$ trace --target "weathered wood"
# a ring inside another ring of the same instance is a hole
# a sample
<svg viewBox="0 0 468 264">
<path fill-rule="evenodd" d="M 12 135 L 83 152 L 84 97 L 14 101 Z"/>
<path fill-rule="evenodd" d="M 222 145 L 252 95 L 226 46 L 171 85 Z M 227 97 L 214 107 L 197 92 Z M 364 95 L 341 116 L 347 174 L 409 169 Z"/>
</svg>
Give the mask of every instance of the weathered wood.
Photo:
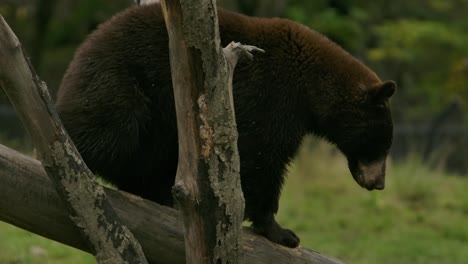
<svg viewBox="0 0 468 264">
<path fill-rule="evenodd" d="M 26 58 L 21 44 L 0 14 L 0 85 L 10 100 L 31 137 L 34 145 L 45 169 L 61 198 L 65 202 L 70 216 L 78 227 L 80 232 L 89 244 L 99 263 L 147 263 L 140 245 L 128 229 L 119 222 L 116 214 L 107 200 L 104 190 L 95 180 L 93 175 L 82 160 L 77 150 L 65 131 L 52 104 L 46 85 L 37 76 L 31 64 Z"/>
<path fill-rule="evenodd" d="M 33 159 L 8 148 L 0 144 L 0 220 L 79 249 L 89 252 L 89 248 L 77 229 L 69 218 L 64 203 L 58 196 L 39 161 Z M 185 263 L 183 224 L 178 212 L 171 208 L 165 207 L 133 195 L 109 189 L 104 188 L 109 200 L 122 222 L 130 229 L 140 242 L 150 263 L 175 264 Z M 292 249 L 275 244 L 262 237 L 255 234 L 248 228 L 243 228 L 242 245 L 244 253 L 244 263 L 267 264 L 273 263 L 278 264 L 336 264 L 341 262 L 302 247 Z"/>
<path fill-rule="evenodd" d="M 174 197 L 184 218 L 185 238 L 187 257 L 187 263 L 240 263 L 242 258 L 241 249 L 241 226 L 243 221 L 244 203 L 240 181 L 240 164 L 237 146 L 237 130 L 235 121 L 231 82 L 236 60 L 228 65 L 223 53 L 220 42 L 216 4 L 214 0 L 202 0 L 198 1 L 180 0 L 178 1 L 161 1 L 163 11 L 169 38 L 170 59 L 177 118 L 179 145 L 179 158 L 177 174 L 173 191 Z M 234 53 L 229 53 L 235 57 Z"/>
</svg>

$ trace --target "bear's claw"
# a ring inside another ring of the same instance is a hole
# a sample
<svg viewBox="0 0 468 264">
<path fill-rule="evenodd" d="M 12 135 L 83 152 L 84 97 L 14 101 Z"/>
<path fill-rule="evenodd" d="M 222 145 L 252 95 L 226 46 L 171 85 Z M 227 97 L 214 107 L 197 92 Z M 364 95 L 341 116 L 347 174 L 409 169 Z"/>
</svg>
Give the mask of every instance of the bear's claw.
<svg viewBox="0 0 468 264">
<path fill-rule="evenodd" d="M 254 231 L 264 236 L 269 240 L 273 242 L 287 247 L 294 248 L 298 246 L 300 241 L 299 237 L 291 230 L 282 228 L 274 219 L 271 224 L 267 226 L 254 226 Z"/>
</svg>

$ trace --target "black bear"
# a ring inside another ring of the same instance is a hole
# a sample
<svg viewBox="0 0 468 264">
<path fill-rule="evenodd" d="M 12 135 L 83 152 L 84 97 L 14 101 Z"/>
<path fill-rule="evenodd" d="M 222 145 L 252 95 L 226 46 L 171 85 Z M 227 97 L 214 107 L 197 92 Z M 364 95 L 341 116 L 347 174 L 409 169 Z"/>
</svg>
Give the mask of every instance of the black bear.
<svg viewBox="0 0 468 264">
<path fill-rule="evenodd" d="M 238 143 L 241 162 L 241 181 L 246 203 L 245 215 L 252 223 L 255 230 L 272 241 L 290 247 L 296 247 L 300 240 L 292 231 L 282 228 L 275 220 L 285 167 L 297 150 L 304 135 L 311 133 L 324 138 L 335 144 L 346 155 L 352 175 L 358 184 L 370 190 L 384 188 L 385 160 L 391 145 L 393 126 L 388 100 L 397 88 L 393 81 L 382 82 L 374 72 L 324 36 L 306 27 L 284 19 L 270 19 L 250 17 L 219 9 L 219 23 L 223 47 L 233 41 L 260 47 L 267 52 L 255 54 L 252 62 L 240 62 L 235 69 L 233 91 L 239 138 Z M 65 75 L 57 95 L 57 110 L 68 132 L 90 169 L 119 188 L 165 205 L 172 205 L 171 189 L 176 173 L 178 157 L 178 145 L 175 110 L 170 71 L 167 33 L 160 5 L 132 7 L 116 15 L 90 35 L 77 51 Z"/>
</svg>

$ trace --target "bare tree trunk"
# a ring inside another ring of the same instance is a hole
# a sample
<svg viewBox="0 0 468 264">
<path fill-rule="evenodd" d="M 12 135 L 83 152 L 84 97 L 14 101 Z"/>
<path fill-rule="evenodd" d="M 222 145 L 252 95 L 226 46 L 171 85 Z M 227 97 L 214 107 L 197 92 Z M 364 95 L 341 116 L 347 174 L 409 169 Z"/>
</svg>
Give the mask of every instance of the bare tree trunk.
<svg viewBox="0 0 468 264">
<path fill-rule="evenodd" d="M 61 198 L 67 206 L 70 216 L 95 254 L 99 263 L 147 263 L 141 247 L 128 229 L 119 222 L 116 214 L 107 199 L 104 190 L 95 180 L 94 176 L 87 167 L 64 129 L 52 104 L 46 86 L 35 73 L 34 69 L 24 54 L 23 47 L 0 14 L 0 85 L 12 103 L 29 133 L 41 159 L 43 165 Z"/>
<path fill-rule="evenodd" d="M 185 238 L 188 263 L 241 263 L 241 227 L 243 220 L 244 204 L 239 175 L 240 165 L 237 144 L 237 134 L 232 93 L 232 77 L 240 45 L 231 46 L 235 51 L 229 55 L 232 61 L 226 61 L 220 43 L 216 3 L 212 0 L 203 0 L 197 1 L 182 0 L 178 1 L 161 1 L 169 37 L 171 68 L 177 117 L 179 145 L 179 159 L 176 180 L 173 190 L 174 197 L 184 217 Z"/>
<path fill-rule="evenodd" d="M 81 237 L 78 229 L 69 218 L 64 201 L 58 196 L 44 170 L 40 162 L 1 145 L 0 146 L 0 221 L 4 221 L 43 236 L 85 251 L 91 252 L 85 239 Z M 110 202 L 121 220 L 133 232 L 140 242 L 150 263 L 173 264 L 185 264 L 185 257 L 183 225 L 179 212 L 171 208 L 162 206 L 148 200 L 126 193 L 104 188 Z M 267 264 L 274 263 L 283 264 L 338 264 L 342 262 L 301 247 L 293 249 L 273 243 L 261 236 L 255 234 L 248 228 L 243 228 L 242 245 L 244 256 L 244 263 Z"/>
</svg>

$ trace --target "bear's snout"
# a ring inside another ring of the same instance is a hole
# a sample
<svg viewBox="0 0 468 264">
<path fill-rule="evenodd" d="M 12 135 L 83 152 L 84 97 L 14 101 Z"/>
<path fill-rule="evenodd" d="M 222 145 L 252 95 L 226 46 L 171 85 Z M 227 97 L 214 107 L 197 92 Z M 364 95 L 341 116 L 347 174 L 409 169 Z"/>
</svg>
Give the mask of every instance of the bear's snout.
<svg viewBox="0 0 468 264">
<path fill-rule="evenodd" d="M 358 172 L 357 179 L 356 179 L 360 186 L 369 190 L 375 190 L 373 189 L 382 190 L 385 188 L 385 177 L 386 161 L 386 157 L 381 159 L 373 162 L 364 162 L 358 161 L 358 167 L 357 165 Z"/>
</svg>

